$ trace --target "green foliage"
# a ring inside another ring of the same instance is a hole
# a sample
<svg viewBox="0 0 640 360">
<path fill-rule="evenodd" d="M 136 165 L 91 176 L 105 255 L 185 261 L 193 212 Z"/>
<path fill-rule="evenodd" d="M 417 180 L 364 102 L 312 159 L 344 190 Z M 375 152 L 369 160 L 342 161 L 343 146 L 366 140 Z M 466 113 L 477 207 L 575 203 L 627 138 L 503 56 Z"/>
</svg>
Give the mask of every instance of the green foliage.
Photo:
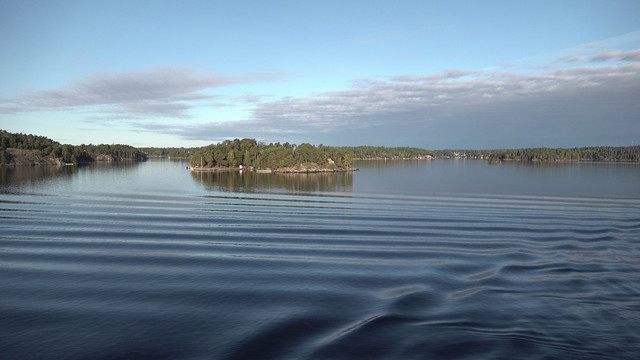
<svg viewBox="0 0 640 360">
<path fill-rule="evenodd" d="M 10 133 L 4 130 L 0 130 L 0 149 L 3 150 L 10 148 L 29 150 L 39 150 L 43 151 L 46 149 L 50 149 L 54 147 L 61 147 L 60 143 L 57 142 L 43 136 L 29 135 L 18 133 Z"/>
<path fill-rule="evenodd" d="M 240 165 L 274 169 L 305 163 L 314 163 L 324 166 L 349 167 L 355 159 L 412 159 L 430 156 L 444 158 L 452 158 L 457 157 L 479 159 L 487 159 L 492 163 L 506 160 L 523 161 L 617 161 L 640 162 L 640 146 L 619 147 L 545 148 L 507 149 L 497 150 L 428 150 L 410 147 L 375 147 L 371 146 L 343 147 L 316 146 L 306 143 L 298 145 L 288 143 L 262 144 L 253 139 L 231 140 L 201 148 L 150 148 L 138 149 L 128 145 L 64 145 L 43 136 L 29 135 L 0 130 L 0 164 L 10 164 L 12 160 L 11 154 L 7 149 L 37 150 L 46 156 L 68 163 L 79 163 L 95 161 L 99 157 L 105 157 L 115 160 L 127 159 L 140 161 L 146 160 L 148 156 L 190 157 L 191 164 L 212 167 L 234 167 Z"/>
<path fill-rule="evenodd" d="M 409 147 L 385 147 L 363 146 L 356 147 L 340 147 L 339 149 L 352 153 L 354 159 L 412 159 L 420 157 L 434 156 L 432 151 L 425 150 L 425 149 Z"/>
<path fill-rule="evenodd" d="M 357 159 L 409 159 L 422 157 L 429 155 L 438 158 L 454 158 L 485 159 L 493 163 L 506 160 L 523 161 L 599 161 L 640 162 L 640 146 L 624 147 L 593 147 L 571 148 L 537 148 L 490 150 L 428 150 L 416 148 L 400 147 L 395 148 L 364 146 L 357 147 L 344 147 L 339 149 L 350 150 Z"/>
<path fill-rule="evenodd" d="M 232 141 L 228 140 L 218 144 L 213 144 L 196 150 L 191 158 L 191 164 L 209 167 L 235 167 L 239 165 L 250 166 L 266 169 L 279 169 L 305 163 L 314 163 L 328 166 L 332 163 L 337 168 L 348 167 L 352 162 L 354 156 L 348 151 L 338 148 L 328 147 L 321 145 L 317 147 L 306 143 L 298 145 L 286 143 L 282 144 L 278 143 L 265 144 L 259 143 L 254 139 L 236 139 Z"/>
<path fill-rule="evenodd" d="M 137 148 L 146 154 L 150 157 L 159 157 L 182 158 L 191 158 L 195 152 L 199 148 L 189 148 L 179 147 L 181 148 L 174 147 L 166 148 L 148 147 L 143 148 Z"/>
<path fill-rule="evenodd" d="M 10 153 L 3 149 L 1 150 L 0 151 L 0 165 L 10 164 L 12 158 Z"/>
<path fill-rule="evenodd" d="M 506 161 L 512 160 L 513 161 L 606 161 L 629 162 L 636 162 L 640 161 L 640 146 L 624 147 L 604 147 L 560 148 L 535 148 L 504 150 L 491 150 L 486 152 L 486 158 L 493 162 L 497 160 Z"/>
<path fill-rule="evenodd" d="M 306 143 L 298 145 L 286 143 L 273 143 L 266 145 L 261 143 L 257 143 L 255 139 L 235 139 L 197 149 L 191 159 L 191 164 L 212 167 L 234 167 L 240 164 L 260 168 L 277 169 L 305 163 L 314 163 L 324 166 L 339 168 L 349 167 L 355 159 L 416 159 L 425 157 L 486 159 L 493 163 L 503 160 L 534 161 L 631 161 L 640 162 L 640 146 L 628 147 L 591 147 L 567 149 L 536 148 L 530 149 L 496 150 L 428 150 L 410 147 L 397 147 L 393 148 L 368 146 L 348 147 L 331 147 L 322 145 L 316 146 Z"/>
<path fill-rule="evenodd" d="M 140 161 L 147 159 L 147 155 L 134 147 L 127 145 L 84 145 L 75 146 L 67 144 L 61 144 L 46 137 L 19 133 L 10 133 L 0 129 L 0 163 L 5 164 L 9 163 L 10 159 L 6 150 L 10 148 L 41 151 L 44 156 L 48 156 L 66 163 L 81 163 L 94 161 L 100 156 L 107 156 L 114 160 L 121 160 L 126 159 Z"/>
</svg>

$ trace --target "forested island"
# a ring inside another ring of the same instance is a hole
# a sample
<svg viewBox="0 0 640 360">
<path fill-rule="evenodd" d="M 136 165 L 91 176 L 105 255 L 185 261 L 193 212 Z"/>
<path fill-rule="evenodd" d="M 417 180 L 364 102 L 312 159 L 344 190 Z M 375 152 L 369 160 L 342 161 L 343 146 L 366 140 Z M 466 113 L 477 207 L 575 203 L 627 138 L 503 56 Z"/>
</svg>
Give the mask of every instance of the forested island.
<svg viewBox="0 0 640 360">
<path fill-rule="evenodd" d="M 266 169 L 278 172 L 317 172 L 340 171 L 351 171 L 356 169 L 350 167 L 353 161 L 353 153 L 339 148 L 321 145 L 317 146 L 305 143 L 299 145 L 287 143 L 282 144 L 278 143 L 265 144 L 252 139 L 245 138 L 241 140 L 237 139 L 232 141 L 228 140 L 217 144 L 212 144 L 196 151 L 190 161 L 194 169 L 212 169 L 235 168 L 242 166 L 259 169 Z"/>
<path fill-rule="evenodd" d="M 475 150 L 429 150 L 407 147 L 397 147 L 391 148 L 383 147 L 360 146 L 356 147 L 339 147 L 340 150 L 347 150 L 353 153 L 355 159 L 361 160 L 376 159 L 406 160 L 411 159 L 485 159 L 492 163 L 504 161 L 551 162 L 592 161 L 627 162 L 640 162 L 640 146 L 612 147 L 608 146 L 592 147 L 560 148 L 533 148 L 511 149 Z"/>
<path fill-rule="evenodd" d="M 154 147 L 138 148 L 127 145 L 76 145 L 62 144 L 46 137 L 28 134 L 12 133 L 0 129 L 0 165 L 54 165 L 88 163 L 96 161 L 145 160 L 149 157 L 164 157 L 190 159 L 191 166 L 210 169 L 237 168 L 241 165 L 258 169 L 270 169 L 275 171 L 292 172 L 347 171 L 354 170 L 351 166 L 354 160 L 371 160 L 378 159 L 401 160 L 415 159 L 422 160 L 456 158 L 488 160 L 491 164 L 507 161 L 546 162 L 598 161 L 619 162 L 640 162 L 640 146 L 613 147 L 609 146 L 565 148 L 539 148 L 476 150 L 429 150 L 412 147 L 393 147 L 371 146 L 337 147 L 321 145 L 280 143 L 265 144 L 254 139 L 230 140 L 200 148 L 158 148 Z"/>
<path fill-rule="evenodd" d="M 494 150 L 484 154 L 488 161 L 493 163 L 503 161 L 549 161 L 553 162 L 568 161 L 597 161 L 620 162 L 640 162 L 640 146 L 618 147 L 600 146 L 602 147 L 558 148 L 536 148 L 505 150 Z"/>
<path fill-rule="evenodd" d="M 337 149 L 353 154 L 354 160 L 374 160 L 389 159 L 393 160 L 412 159 L 420 159 L 429 160 L 435 158 L 435 154 L 436 152 L 419 148 L 411 147 L 386 147 L 380 146 L 376 147 L 372 146 L 358 146 L 354 147 L 338 147 Z"/>
<path fill-rule="evenodd" d="M 443 150 L 431 151 L 438 158 L 455 158 L 478 159 L 485 159 L 491 163 L 498 163 L 504 161 L 543 162 L 566 162 L 589 161 L 616 162 L 640 162 L 640 146 L 613 147 L 607 146 L 601 146 L 597 147 L 554 148 L 533 148 L 511 149 L 475 150 Z"/>
<path fill-rule="evenodd" d="M 0 165 L 55 165 L 88 163 L 96 161 L 112 161 L 129 160 L 142 161 L 147 159 L 147 155 L 138 149 L 128 145 L 109 145 L 105 144 L 97 145 L 76 145 L 62 144 L 46 137 L 28 134 L 16 133 L 10 133 L 0 129 Z"/>
<path fill-rule="evenodd" d="M 358 146 L 356 147 L 337 147 L 338 150 L 351 152 L 356 160 L 364 160 L 387 159 L 391 160 L 440 159 L 483 159 L 493 163 L 502 161 L 553 162 L 592 161 L 628 162 L 640 162 L 640 146 L 612 147 L 608 146 L 592 147 L 560 148 L 534 148 L 512 149 L 470 150 L 429 150 L 411 147 L 388 147 Z"/>
</svg>

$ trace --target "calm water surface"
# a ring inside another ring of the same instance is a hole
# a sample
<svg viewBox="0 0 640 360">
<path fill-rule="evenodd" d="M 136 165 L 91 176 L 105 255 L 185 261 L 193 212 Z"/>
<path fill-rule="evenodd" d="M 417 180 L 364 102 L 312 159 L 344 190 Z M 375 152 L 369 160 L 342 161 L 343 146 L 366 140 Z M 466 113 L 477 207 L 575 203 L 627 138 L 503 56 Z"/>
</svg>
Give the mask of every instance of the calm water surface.
<svg viewBox="0 0 640 360">
<path fill-rule="evenodd" d="M 119 358 L 274 359 L 588 358 L 635 359 L 640 358 L 640 164 L 488 164 L 482 161 L 438 160 L 431 162 L 359 162 L 359 173 L 320 175 L 284 175 L 245 173 L 193 174 L 186 170 L 186 162 L 153 160 L 148 162 L 78 167 L 0 168 L 0 359 Z"/>
</svg>

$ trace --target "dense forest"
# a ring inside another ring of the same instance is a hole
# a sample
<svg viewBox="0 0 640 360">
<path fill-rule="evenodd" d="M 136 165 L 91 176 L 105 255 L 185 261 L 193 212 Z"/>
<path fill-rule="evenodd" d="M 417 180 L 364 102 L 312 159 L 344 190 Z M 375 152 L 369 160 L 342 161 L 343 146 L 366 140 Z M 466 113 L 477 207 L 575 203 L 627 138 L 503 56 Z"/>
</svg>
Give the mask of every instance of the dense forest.
<svg viewBox="0 0 640 360">
<path fill-rule="evenodd" d="M 429 155 L 435 158 L 453 158 L 486 159 L 491 162 L 510 161 L 607 161 L 630 162 L 640 162 L 640 146 L 616 147 L 603 146 L 599 147 L 564 148 L 536 148 L 485 150 L 430 150 L 408 147 L 396 147 L 392 148 L 367 146 L 360 146 L 356 147 L 341 147 L 337 149 L 353 152 L 355 159 L 411 159 L 428 158 Z"/>
<path fill-rule="evenodd" d="M 188 159 L 200 148 L 168 147 L 170 148 L 147 147 L 142 147 L 138 149 L 146 154 L 150 157 L 171 158 L 179 158 Z"/>
<path fill-rule="evenodd" d="M 355 147 L 338 147 L 339 150 L 352 153 L 355 159 L 412 159 L 434 157 L 434 152 L 419 148 L 409 147 L 384 147 L 380 146 L 376 147 L 372 146 L 359 146 Z"/>
<path fill-rule="evenodd" d="M 486 159 L 490 162 L 511 161 L 603 161 L 640 162 L 640 146 L 620 147 L 545 148 L 508 149 L 494 150 L 429 150 L 411 147 L 380 147 L 368 146 L 344 147 L 314 146 L 306 143 L 299 145 L 286 143 L 282 144 L 278 143 L 266 145 L 258 142 L 254 139 L 236 139 L 196 150 L 191 159 L 191 164 L 212 167 L 235 167 L 239 165 L 254 166 L 258 168 L 269 168 L 274 169 L 292 166 L 296 164 L 308 162 L 326 165 L 329 160 L 335 162 L 331 165 L 338 168 L 348 167 L 354 159 L 415 159 L 450 158 Z"/>
<path fill-rule="evenodd" d="M 43 136 L 8 132 L 0 129 L 0 164 L 10 164 L 17 163 L 15 157 L 28 152 L 32 155 L 29 162 L 37 163 L 36 159 L 54 160 L 60 163 L 81 163 L 102 160 L 110 161 L 128 159 L 140 161 L 152 157 L 190 158 L 191 164 L 209 167 L 235 167 L 242 165 L 273 169 L 290 167 L 298 164 L 311 163 L 330 168 L 341 169 L 349 167 L 355 159 L 409 159 L 454 158 L 486 159 L 490 162 L 511 161 L 603 161 L 640 162 L 640 146 L 614 147 L 607 146 L 572 148 L 536 148 L 485 150 L 429 150 L 411 147 L 380 147 L 368 146 L 346 147 L 316 146 L 306 143 L 298 145 L 286 143 L 276 143 L 264 144 L 253 139 L 231 140 L 201 148 L 146 148 L 138 149 L 128 145 L 74 145 L 62 144 Z"/>
<path fill-rule="evenodd" d="M 491 162 L 514 160 L 512 161 L 607 161 L 630 162 L 636 162 L 640 161 L 640 146 L 616 147 L 601 146 L 601 147 L 561 148 L 536 148 L 505 150 L 493 150 L 486 153 L 485 157 Z"/>
<path fill-rule="evenodd" d="M 291 167 L 298 164 L 313 163 L 330 168 L 341 169 L 349 167 L 353 160 L 353 153 L 338 148 L 321 145 L 315 146 L 305 143 L 298 145 L 286 143 L 272 143 L 268 144 L 260 143 L 253 139 L 236 139 L 232 141 L 228 140 L 218 144 L 213 144 L 197 150 L 191 158 L 191 164 L 206 167 L 236 167 L 240 165 L 251 166 L 261 169 L 277 169 Z"/>
<path fill-rule="evenodd" d="M 58 160 L 63 163 L 79 163 L 92 162 L 98 160 L 122 160 L 126 159 L 139 161 L 147 159 L 146 154 L 131 146 L 127 145 L 108 145 L 104 144 L 98 145 L 81 145 L 75 146 L 67 144 L 62 144 L 46 137 L 28 134 L 16 133 L 10 133 L 0 129 L 0 164 L 13 164 L 15 155 L 26 151 L 35 152 L 37 158 L 48 158 Z"/>
</svg>

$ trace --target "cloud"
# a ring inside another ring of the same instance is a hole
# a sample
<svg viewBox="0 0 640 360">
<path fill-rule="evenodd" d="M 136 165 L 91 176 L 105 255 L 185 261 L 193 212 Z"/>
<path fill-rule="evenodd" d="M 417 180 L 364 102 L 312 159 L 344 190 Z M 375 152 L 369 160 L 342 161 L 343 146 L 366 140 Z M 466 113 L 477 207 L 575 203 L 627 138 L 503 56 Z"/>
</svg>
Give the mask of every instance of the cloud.
<svg viewBox="0 0 640 360">
<path fill-rule="evenodd" d="M 640 49 L 625 51 L 614 49 L 602 50 L 601 46 L 594 44 L 590 47 L 582 46 L 572 49 L 571 53 L 557 58 L 551 65 L 556 65 L 563 62 L 570 63 L 603 62 L 610 61 L 617 62 L 621 61 L 626 62 L 635 62 L 640 61 Z"/>
<path fill-rule="evenodd" d="M 415 82 L 434 81 L 438 81 L 452 79 L 456 79 L 467 76 L 474 75 L 481 73 L 481 71 L 473 70 L 448 70 L 444 72 L 439 74 L 421 76 L 409 75 L 405 75 L 395 76 L 391 78 L 392 81 L 407 82 Z"/>
<path fill-rule="evenodd" d="M 583 55 L 573 54 L 571 54 L 558 58 L 556 62 L 583 62 L 588 61 L 588 58 Z"/>
<path fill-rule="evenodd" d="M 283 77 L 278 73 L 252 73 L 235 76 L 220 74 L 200 74 L 189 68 L 157 68 L 139 72 L 96 75 L 58 89 L 31 92 L 0 102 L 4 107 L 0 112 L 15 112 L 56 110 L 89 112 L 89 120 L 116 119 L 142 131 L 166 134 L 185 139 L 212 142 L 230 138 L 252 137 L 262 140 L 310 142 L 332 144 L 363 144 L 406 145 L 429 147 L 488 147 L 559 146 L 615 144 L 640 133 L 640 50 L 587 52 L 583 47 L 580 53 L 570 54 L 537 68 L 497 67 L 481 70 L 453 69 L 435 74 L 411 74 L 353 79 L 345 90 L 324 92 L 306 97 L 280 97 L 249 93 L 239 96 L 212 95 L 207 90 L 235 84 L 269 81 Z M 233 121 L 209 121 L 191 116 L 192 109 L 222 107 L 232 104 L 250 108 L 245 119 Z"/>
<path fill-rule="evenodd" d="M 625 53 L 623 53 L 620 59 L 622 60 L 629 61 L 640 61 L 640 49 L 637 50 L 629 51 Z"/>
<path fill-rule="evenodd" d="M 440 76 L 412 77 L 393 77 L 387 80 L 373 79 L 367 82 L 360 80 L 356 89 L 323 93 L 313 98 L 288 98 L 259 105 L 254 112 L 254 119 L 287 128 L 310 127 L 326 131 L 335 128 L 368 126 L 360 122 L 361 118 L 376 114 L 384 114 L 413 112 L 417 117 L 441 116 L 456 113 L 482 105 L 495 104 L 512 101 L 527 97 L 578 89 L 584 87 L 607 87 L 633 79 L 637 80 L 640 69 L 640 65 L 631 64 L 622 66 L 590 67 L 579 67 L 559 70 L 543 74 L 534 74 L 491 72 L 472 72 L 474 77 L 452 81 L 447 72 Z"/>
<path fill-rule="evenodd" d="M 425 145 L 446 137 L 456 139 L 469 146 L 495 147 L 507 140 L 517 146 L 544 146 L 553 146 L 553 141 L 563 142 L 555 146 L 567 146 L 567 139 L 590 145 L 627 132 L 638 133 L 640 126 L 637 120 L 640 115 L 640 63 L 621 63 L 595 66 L 588 63 L 577 66 L 560 68 L 534 73 L 519 71 L 506 72 L 453 70 L 434 75 L 420 76 L 412 75 L 355 79 L 349 89 L 322 93 L 309 97 L 289 97 L 257 103 L 250 118 L 244 121 L 203 123 L 198 125 L 175 126 L 163 130 L 192 140 L 208 140 L 211 133 L 228 137 L 278 137 L 288 141 L 293 137 L 331 143 L 353 143 L 355 137 L 363 137 L 358 143 L 387 144 L 395 137 L 404 139 L 404 144 Z M 621 52 L 611 55 L 620 60 L 627 56 L 634 56 L 635 52 Z M 439 146 L 453 146 L 444 143 Z"/>
<path fill-rule="evenodd" d="M 599 54 L 591 58 L 591 61 L 606 61 L 615 59 L 619 59 L 622 56 L 623 52 L 619 50 L 611 50 Z"/>
<path fill-rule="evenodd" d="M 60 89 L 34 91 L 9 99 L 4 99 L 4 112 L 20 112 L 58 110 L 87 110 L 102 114 L 109 114 L 113 118 L 158 117 L 183 118 L 189 117 L 189 111 L 199 102 L 216 99 L 216 96 L 205 94 L 204 90 L 234 84 L 268 81 L 278 78 L 281 74 L 271 73 L 253 73 L 237 76 L 221 75 L 202 75 L 189 68 L 171 67 L 162 67 L 139 72 L 117 73 L 95 75 L 68 85 Z"/>
<path fill-rule="evenodd" d="M 624 52 L 619 50 L 610 50 L 599 54 L 591 58 L 591 61 L 595 61 L 597 62 L 613 60 L 632 61 L 640 61 L 640 49 L 636 50 Z"/>
</svg>

